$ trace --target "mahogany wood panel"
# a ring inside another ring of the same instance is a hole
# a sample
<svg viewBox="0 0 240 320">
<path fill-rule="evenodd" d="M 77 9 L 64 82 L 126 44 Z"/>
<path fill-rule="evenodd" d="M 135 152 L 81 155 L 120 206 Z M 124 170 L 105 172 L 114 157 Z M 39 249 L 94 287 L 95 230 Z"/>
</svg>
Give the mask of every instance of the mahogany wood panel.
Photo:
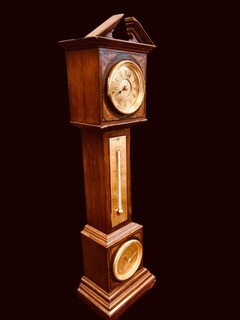
<svg viewBox="0 0 240 320">
<path fill-rule="evenodd" d="M 101 110 L 100 105 L 100 93 L 99 72 L 99 68 L 98 49 L 87 49 L 82 51 L 78 50 L 72 50 L 66 52 L 67 61 L 68 79 L 68 83 L 70 110 L 70 118 L 72 122 L 80 122 L 84 123 L 95 124 L 99 123 Z"/>
<path fill-rule="evenodd" d="M 107 249 L 100 245 L 96 242 L 89 238 L 84 235 L 82 235 L 83 258 L 84 262 L 84 275 L 99 286 L 105 291 L 109 291 L 108 265 L 108 253 Z"/>
</svg>

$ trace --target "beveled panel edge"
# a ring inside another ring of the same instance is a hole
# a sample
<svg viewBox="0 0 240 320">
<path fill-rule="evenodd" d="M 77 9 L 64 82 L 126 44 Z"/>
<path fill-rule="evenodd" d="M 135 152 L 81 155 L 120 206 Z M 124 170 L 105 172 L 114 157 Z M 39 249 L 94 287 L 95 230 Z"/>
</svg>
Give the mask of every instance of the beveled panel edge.
<svg viewBox="0 0 240 320">
<path fill-rule="evenodd" d="M 116 120 L 109 122 L 111 121 L 106 121 L 99 124 L 84 123 L 75 121 L 70 121 L 71 124 L 75 126 L 85 128 L 90 127 L 88 128 L 104 129 L 118 127 L 122 126 L 121 127 L 139 124 L 143 122 L 145 122 L 148 120 L 144 117 L 140 118 L 134 118 L 126 119 L 126 118 L 123 120 L 121 119 L 117 121 Z"/>
<path fill-rule="evenodd" d="M 106 234 L 91 226 L 87 224 L 86 224 L 84 228 L 81 232 L 81 234 L 93 240 L 106 248 L 107 248 L 119 241 L 119 242 L 128 237 L 136 233 L 141 230 L 143 226 L 139 224 L 134 222 L 130 222 L 130 223 L 115 231 L 109 234 Z"/>
</svg>

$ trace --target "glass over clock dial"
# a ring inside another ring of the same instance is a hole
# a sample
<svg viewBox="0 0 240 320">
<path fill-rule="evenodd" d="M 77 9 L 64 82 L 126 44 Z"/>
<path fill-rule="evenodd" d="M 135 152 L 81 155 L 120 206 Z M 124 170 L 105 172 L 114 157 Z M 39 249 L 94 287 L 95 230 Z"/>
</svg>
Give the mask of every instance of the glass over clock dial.
<svg viewBox="0 0 240 320">
<path fill-rule="evenodd" d="M 115 256 L 113 264 L 113 272 L 116 279 L 122 281 L 127 279 L 131 277 L 137 270 L 142 260 L 142 245 L 140 241 L 135 239 L 131 239 L 124 243 L 118 250 Z"/>
<path fill-rule="evenodd" d="M 130 60 L 124 60 L 115 64 L 110 71 L 108 78 L 107 87 L 107 93 L 115 109 L 119 112 L 123 114 L 130 114 L 136 112 L 140 107 L 142 103 L 144 97 L 145 91 L 145 82 L 143 73 L 140 67 L 134 62 Z"/>
</svg>

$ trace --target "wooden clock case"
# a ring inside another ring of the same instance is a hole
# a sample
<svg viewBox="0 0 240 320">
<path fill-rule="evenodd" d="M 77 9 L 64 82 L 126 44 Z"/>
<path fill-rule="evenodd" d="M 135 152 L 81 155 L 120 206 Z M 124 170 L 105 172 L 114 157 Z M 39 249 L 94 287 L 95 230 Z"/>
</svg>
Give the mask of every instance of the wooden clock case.
<svg viewBox="0 0 240 320">
<path fill-rule="evenodd" d="M 135 113 L 128 115 L 121 114 L 113 109 L 106 92 L 107 75 L 114 64 L 125 59 L 135 62 L 139 65 L 146 79 L 147 55 L 155 46 L 139 22 L 133 17 L 124 18 L 129 40 L 113 39 L 113 31 L 124 15 L 120 14 L 111 17 L 84 38 L 59 41 L 65 52 L 67 64 L 68 84 L 70 111 L 70 123 L 81 128 L 84 178 L 87 223 L 81 232 L 83 253 L 84 271 L 78 290 L 79 297 L 104 319 L 116 319 L 128 308 L 147 291 L 154 286 L 156 279 L 143 265 L 142 260 L 137 270 L 128 280 L 120 281 L 115 278 L 112 269 L 114 256 L 121 245 L 131 239 L 136 239 L 143 243 L 143 227 L 137 223 L 133 222 L 131 217 L 130 140 L 130 129 L 132 125 L 139 124 L 147 120 L 146 115 L 146 93 L 139 108 Z M 111 194 L 111 176 L 110 172 L 111 156 L 109 149 L 111 139 L 124 137 L 126 158 L 126 195 L 123 202 L 126 207 L 124 219 L 116 222 L 112 207 L 113 198 Z"/>
</svg>

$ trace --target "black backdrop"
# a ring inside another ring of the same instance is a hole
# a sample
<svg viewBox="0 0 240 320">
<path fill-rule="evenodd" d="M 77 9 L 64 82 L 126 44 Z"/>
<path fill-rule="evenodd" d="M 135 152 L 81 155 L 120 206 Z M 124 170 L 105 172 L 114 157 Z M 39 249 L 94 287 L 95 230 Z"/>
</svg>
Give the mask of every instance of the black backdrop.
<svg viewBox="0 0 240 320">
<path fill-rule="evenodd" d="M 85 210 L 80 129 L 70 126 L 67 85 L 66 64 L 63 50 L 57 42 L 61 40 L 83 37 L 112 15 L 122 13 L 126 16 L 133 16 L 140 22 L 157 47 L 148 56 L 147 83 L 147 123 L 131 128 L 132 146 L 131 152 L 133 221 L 144 225 L 144 264 L 157 278 L 156 286 L 147 293 L 124 314 L 120 319 L 146 319 L 146 312 L 151 319 L 199 319 L 215 314 L 214 301 L 217 273 L 211 262 L 217 251 L 215 241 L 209 241 L 212 230 L 216 222 L 211 215 L 215 207 L 217 167 L 213 154 L 219 143 L 216 132 L 210 128 L 216 120 L 212 78 L 215 71 L 215 58 L 211 50 L 214 41 L 209 34 L 210 14 L 208 9 L 190 5 L 123 1 L 119 2 L 85 3 L 71 0 L 66 2 L 48 3 L 20 4 L 5 10 L 9 17 L 7 39 L 3 41 L 3 47 L 9 63 L 5 65 L 9 79 L 5 78 L 7 85 L 6 123 L 5 136 L 9 137 L 6 144 L 9 157 L 5 189 L 9 191 L 6 215 L 11 222 L 7 240 L 11 249 L 6 251 L 10 262 L 6 294 L 9 299 L 8 313 L 22 314 L 27 319 L 100 319 L 78 299 L 76 293 L 83 271 L 81 252 L 80 233 L 85 223 Z M 218 33 L 214 28 L 214 36 L 218 38 Z"/>
</svg>

